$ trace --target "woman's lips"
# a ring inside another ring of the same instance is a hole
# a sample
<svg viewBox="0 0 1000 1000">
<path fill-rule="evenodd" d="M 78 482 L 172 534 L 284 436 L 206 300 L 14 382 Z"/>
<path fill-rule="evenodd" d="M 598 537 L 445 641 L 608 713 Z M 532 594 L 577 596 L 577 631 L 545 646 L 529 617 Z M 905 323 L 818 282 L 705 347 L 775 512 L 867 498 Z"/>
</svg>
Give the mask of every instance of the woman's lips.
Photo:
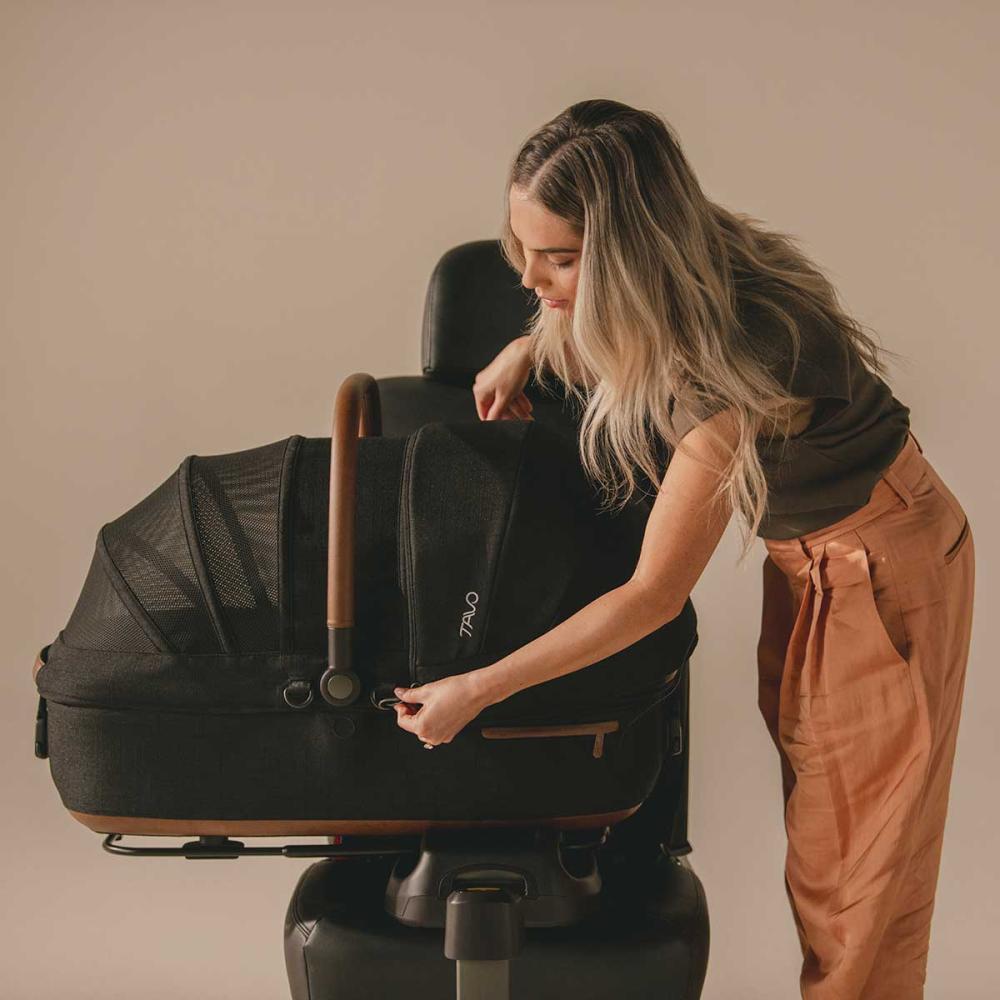
<svg viewBox="0 0 1000 1000">
<path fill-rule="evenodd" d="M 566 300 L 559 300 L 551 299 L 543 297 L 542 300 L 545 304 L 551 307 L 556 308 L 560 307 L 566 304 Z"/>
</svg>

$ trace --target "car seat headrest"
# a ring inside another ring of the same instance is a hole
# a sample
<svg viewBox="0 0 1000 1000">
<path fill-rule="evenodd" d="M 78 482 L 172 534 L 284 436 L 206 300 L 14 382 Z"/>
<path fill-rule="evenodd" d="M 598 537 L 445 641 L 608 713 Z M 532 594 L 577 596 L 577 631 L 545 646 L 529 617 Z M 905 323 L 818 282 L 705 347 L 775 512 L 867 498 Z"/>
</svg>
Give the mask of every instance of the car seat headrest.
<svg viewBox="0 0 1000 1000">
<path fill-rule="evenodd" d="M 521 335 L 536 306 L 536 295 L 522 286 L 519 275 L 503 257 L 498 240 L 478 240 L 455 246 L 442 256 L 432 272 L 426 294 L 422 334 L 422 373 L 424 378 L 470 388 L 478 371 L 485 367 L 508 342 Z"/>
</svg>

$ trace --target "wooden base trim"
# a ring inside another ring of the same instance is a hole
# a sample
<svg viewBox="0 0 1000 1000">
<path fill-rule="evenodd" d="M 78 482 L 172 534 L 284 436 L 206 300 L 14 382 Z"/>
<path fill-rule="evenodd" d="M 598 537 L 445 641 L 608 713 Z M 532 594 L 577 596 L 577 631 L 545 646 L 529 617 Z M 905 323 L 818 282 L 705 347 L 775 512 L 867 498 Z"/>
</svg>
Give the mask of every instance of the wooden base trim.
<svg viewBox="0 0 1000 1000">
<path fill-rule="evenodd" d="M 587 829 L 615 825 L 637 811 L 638 806 L 614 812 L 545 818 L 464 821 L 460 820 L 384 820 L 288 819 L 284 820 L 170 819 L 150 817 L 120 817 L 90 814 L 69 810 L 74 819 L 95 832 L 156 836 L 276 836 L 393 835 L 418 834 L 430 829 L 452 829 L 498 827 L 553 827 L 557 829 Z"/>
</svg>

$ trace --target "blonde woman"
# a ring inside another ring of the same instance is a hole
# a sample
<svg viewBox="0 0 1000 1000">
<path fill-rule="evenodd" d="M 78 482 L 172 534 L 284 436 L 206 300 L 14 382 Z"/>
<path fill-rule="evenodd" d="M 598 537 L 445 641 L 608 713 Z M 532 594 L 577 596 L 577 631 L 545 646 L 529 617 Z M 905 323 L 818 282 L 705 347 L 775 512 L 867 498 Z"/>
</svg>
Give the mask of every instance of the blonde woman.
<svg viewBox="0 0 1000 1000">
<path fill-rule="evenodd" d="M 910 433 L 909 409 L 891 394 L 875 341 L 841 308 L 831 283 L 789 238 L 706 198 L 668 125 L 655 115 L 607 99 L 574 104 L 527 139 L 510 166 L 501 246 L 540 304 L 527 335 L 512 342 L 477 378 L 473 392 L 481 419 L 531 419 L 531 405 L 522 392 L 530 372 L 557 374 L 580 406 L 580 460 L 611 503 L 624 503 L 638 487 L 637 470 L 657 489 L 634 576 L 538 638 L 488 667 L 398 692 L 397 723 L 432 748 L 446 743 L 482 710 L 521 689 L 588 666 L 632 644 L 678 615 L 734 513 L 742 530 L 741 564 L 757 536 L 764 541 L 762 624 L 758 646 L 759 707 L 779 754 L 788 842 L 784 880 L 803 954 L 801 993 L 808 1000 L 913 1000 L 923 996 L 929 936 L 970 640 L 975 570 L 973 537 L 964 511 Z M 657 467 L 658 445 L 665 445 L 666 469 Z"/>
</svg>

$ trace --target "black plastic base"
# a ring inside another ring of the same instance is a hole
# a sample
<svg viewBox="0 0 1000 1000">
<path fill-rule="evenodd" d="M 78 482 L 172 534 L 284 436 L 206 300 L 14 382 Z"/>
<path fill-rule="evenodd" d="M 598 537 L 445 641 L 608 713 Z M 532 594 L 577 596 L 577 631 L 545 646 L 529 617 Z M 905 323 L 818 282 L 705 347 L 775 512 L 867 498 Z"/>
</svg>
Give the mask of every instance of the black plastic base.
<svg viewBox="0 0 1000 1000">
<path fill-rule="evenodd" d="M 527 927 L 519 953 L 509 962 L 510 995 L 518 1000 L 604 1000 L 612 996 L 666 1000 L 697 1000 L 701 994 L 708 960 L 709 926 L 704 890 L 686 858 L 671 858 L 661 854 L 640 866 L 600 855 L 603 885 L 597 909 L 581 922 L 565 927 Z M 384 895 L 394 863 L 392 857 L 319 861 L 304 872 L 289 904 L 285 925 L 285 956 L 292 1000 L 369 1000 L 373 997 L 405 996 L 414 1000 L 456 997 L 456 962 L 445 957 L 441 929 L 405 926 L 385 912 Z"/>
<path fill-rule="evenodd" d="M 525 927 L 567 926 L 578 922 L 596 909 L 602 883 L 593 852 L 603 831 L 592 831 L 593 847 L 564 847 L 564 835 L 552 829 L 430 831 L 423 836 L 419 853 L 400 855 L 385 889 L 385 910 L 400 922 L 415 927 L 445 927 L 452 893 L 465 889 L 480 892 L 490 889 L 507 890 L 517 901 L 517 911 Z"/>
</svg>

